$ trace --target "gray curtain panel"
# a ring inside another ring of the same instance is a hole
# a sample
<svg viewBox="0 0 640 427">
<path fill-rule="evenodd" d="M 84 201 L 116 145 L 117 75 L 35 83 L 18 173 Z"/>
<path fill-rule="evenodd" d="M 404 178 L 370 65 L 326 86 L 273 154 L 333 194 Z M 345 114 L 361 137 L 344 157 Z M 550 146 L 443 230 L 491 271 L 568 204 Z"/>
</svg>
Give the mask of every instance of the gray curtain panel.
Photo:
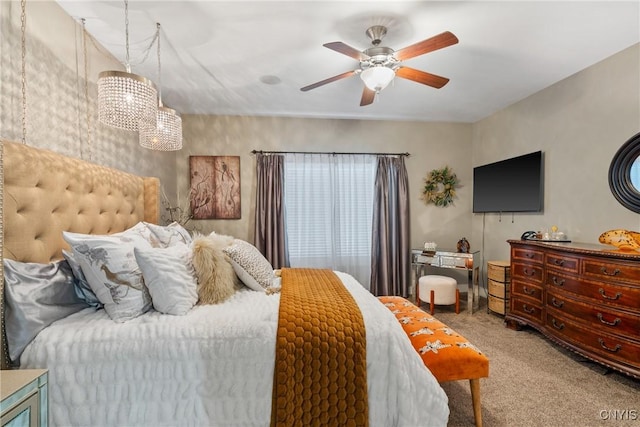
<svg viewBox="0 0 640 427">
<path fill-rule="evenodd" d="M 280 155 L 257 153 L 257 184 L 255 230 L 255 245 L 275 269 L 290 266 L 286 247 L 286 239 L 284 219 L 283 193 L 284 189 L 284 156 Z"/>
<path fill-rule="evenodd" d="M 372 237 L 372 257 L 371 292 L 377 296 L 386 295 L 409 296 L 410 278 L 410 234 L 408 178 L 403 156 L 395 157 L 379 156 L 376 175 Z"/>
</svg>

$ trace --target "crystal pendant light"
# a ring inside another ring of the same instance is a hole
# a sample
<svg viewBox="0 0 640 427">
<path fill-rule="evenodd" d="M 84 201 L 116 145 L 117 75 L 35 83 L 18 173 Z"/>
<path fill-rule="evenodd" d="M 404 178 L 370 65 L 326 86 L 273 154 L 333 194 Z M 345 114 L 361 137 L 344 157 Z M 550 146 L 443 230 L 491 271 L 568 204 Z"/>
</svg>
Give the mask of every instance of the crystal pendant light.
<svg viewBox="0 0 640 427">
<path fill-rule="evenodd" d="M 157 32 L 156 36 L 157 40 L 158 76 L 158 109 L 156 119 L 150 122 L 140 122 L 139 138 L 139 142 L 142 147 L 162 151 L 173 151 L 182 149 L 182 121 L 180 115 L 174 110 L 163 106 L 161 94 L 162 93 L 161 74 L 160 45 L 160 24 L 157 22 Z"/>
<path fill-rule="evenodd" d="M 152 81 L 144 77 L 131 73 L 129 58 L 128 1 L 125 0 L 126 60 L 126 72 L 118 71 L 104 71 L 99 74 L 98 83 L 98 118 L 101 123 L 117 128 L 132 131 L 138 131 L 142 122 L 154 121 L 158 109 L 156 88 Z"/>
</svg>

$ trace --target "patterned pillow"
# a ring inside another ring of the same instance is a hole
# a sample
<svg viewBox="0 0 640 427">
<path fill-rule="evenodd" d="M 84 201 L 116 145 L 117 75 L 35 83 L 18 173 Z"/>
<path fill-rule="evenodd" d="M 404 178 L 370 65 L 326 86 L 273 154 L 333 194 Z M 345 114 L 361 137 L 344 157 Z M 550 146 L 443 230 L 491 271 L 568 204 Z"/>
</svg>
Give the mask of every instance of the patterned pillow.
<svg viewBox="0 0 640 427">
<path fill-rule="evenodd" d="M 69 265 L 75 278 L 74 283 L 74 289 L 77 296 L 92 307 L 99 308 L 103 308 L 102 304 L 95 295 L 86 279 L 79 263 L 74 256 L 73 252 L 69 252 L 65 250 L 62 250 L 63 256 Z"/>
<path fill-rule="evenodd" d="M 134 248 L 135 257 L 141 269 L 147 287 L 151 295 L 154 308 L 161 313 L 176 315 L 185 315 L 196 303 L 198 298 L 196 281 L 191 263 L 191 248 L 183 243 L 177 243 L 172 246 L 165 248 Z"/>
<path fill-rule="evenodd" d="M 78 262 L 93 292 L 104 307 L 109 316 L 116 322 L 123 322 L 134 318 L 148 311 L 152 305 L 151 298 L 145 285 L 141 271 L 136 261 L 134 247 L 147 248 L 153 247 L 149 242 L 148 229 L 144 224 L 140 223 L 130 229 L 123 232 L 111 235 L 90 235 L 67 232 L 63 232 L 63 237 L 72 248 L 74 256 Z"/>
<path fill-rule="evenodd" d="M 271 286 L 275 277 L 272 265 L 268 261 L 260 252 L 256 247 L 245 241 L 238 239 L 234 239 L 233 244 L 223 249 L 224 253 L 228 255 L 231 260 L 232 265 L 237 275 L 244 284 L 251 289 L 258 291 L 263 291 Z"/>
<path fill-rule="evenodd" d="M 192 238 L 187 230 L 178 223 L 174 222 L 166 226 L 149 223 L 144 223 L 149 230 L 151 231 L 153 240 L 152 246 L 157 247 L 169 247 L 178 244 L 183 244 L 190 245 L 192 241 Z"/>
</svg>

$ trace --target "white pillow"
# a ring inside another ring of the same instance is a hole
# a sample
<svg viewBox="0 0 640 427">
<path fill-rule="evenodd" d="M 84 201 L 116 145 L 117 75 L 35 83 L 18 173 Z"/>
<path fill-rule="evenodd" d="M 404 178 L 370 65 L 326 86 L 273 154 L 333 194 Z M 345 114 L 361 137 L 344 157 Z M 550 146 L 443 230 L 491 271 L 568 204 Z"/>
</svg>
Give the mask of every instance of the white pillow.
<svg viewBox="0 0 640 427">
<path fill-rule="evenodd" d="M 176 243 L 168 248 L 134 248 L 135 257 L 142 271 L 143 276 L 152 298 L 153 308 L 162 313 L 176 315 L 184 315 L 195 305 L 198 299 L 197 288 L 197 283 L 193 274 L 193 269 L 191 265 L 191 248 L 184 243 Z"/>
<path fill-rule="evenodd" d="M 63 232 L 63 237 L 71 247 L 76 258 L 92 290 L 104 307 L 108 315 L 116 322 L 123 322 L 134 318 L 148 311 L 152 305 L 151 298 L 145 285 L 141 271 L 135 259 L 134 248 L 152 248 L 145 233 L 147 228 L 144 224 L 140 223 L 130 229 L 123 232 L 111 235 L 90 235 L 67 232 Z"/>
<path fill-rule="evenodd" d="M 187 230 L 178 223 L 174 222 L 166 226 L 149 223 L 144 223 L 152 233 L 153 237 L 158 241 L 159 245 L 153 244 L 154 247 L 158 246 L 167 247 L 182 243 L 188 245 L 192 243 L 192 238 Z"/>
<path fill-rule="evenodd" d="M 245 241 L 235 238 L 233 244 L 224 248 L 223 252 L 229 256 L 232 265 L 236 273 L 242 282 L 248 287 L 253 290 L 262 291 L 271 286 L 275 277 L 273 268 L 266 258 L 260 252 L 256 247 Z"/>
</svg>

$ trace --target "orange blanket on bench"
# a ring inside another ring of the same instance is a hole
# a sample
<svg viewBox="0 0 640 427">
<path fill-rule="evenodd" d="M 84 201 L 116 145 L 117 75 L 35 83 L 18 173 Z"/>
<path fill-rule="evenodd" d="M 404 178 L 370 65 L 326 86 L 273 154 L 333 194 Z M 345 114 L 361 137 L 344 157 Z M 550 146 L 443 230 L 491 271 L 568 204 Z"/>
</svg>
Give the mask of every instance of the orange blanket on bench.
<svg viewBox="0 0 640 427">
<path fill-rule="evenodd" d="M 391 296 L 383 296 L 378 299 L 393 312 L 397 318 L 426 365 L 439 382 L 487 377 L 489 373 L 489 360 L 485 355 L 465 338 L 435 318 L 404 298 Z"/>
<path fill-rule="evenodd" d="M 366 366 L 366 339 L 364 322 L 359 307 L 340 279 L 331 270 L 303 269 L 282 269 L 282 281 L 277 336 L 272 408 L 271 426 L 310 426 L 319 425 L 342 426 L 368 426 L 368 404 Z"/>
</svg>

